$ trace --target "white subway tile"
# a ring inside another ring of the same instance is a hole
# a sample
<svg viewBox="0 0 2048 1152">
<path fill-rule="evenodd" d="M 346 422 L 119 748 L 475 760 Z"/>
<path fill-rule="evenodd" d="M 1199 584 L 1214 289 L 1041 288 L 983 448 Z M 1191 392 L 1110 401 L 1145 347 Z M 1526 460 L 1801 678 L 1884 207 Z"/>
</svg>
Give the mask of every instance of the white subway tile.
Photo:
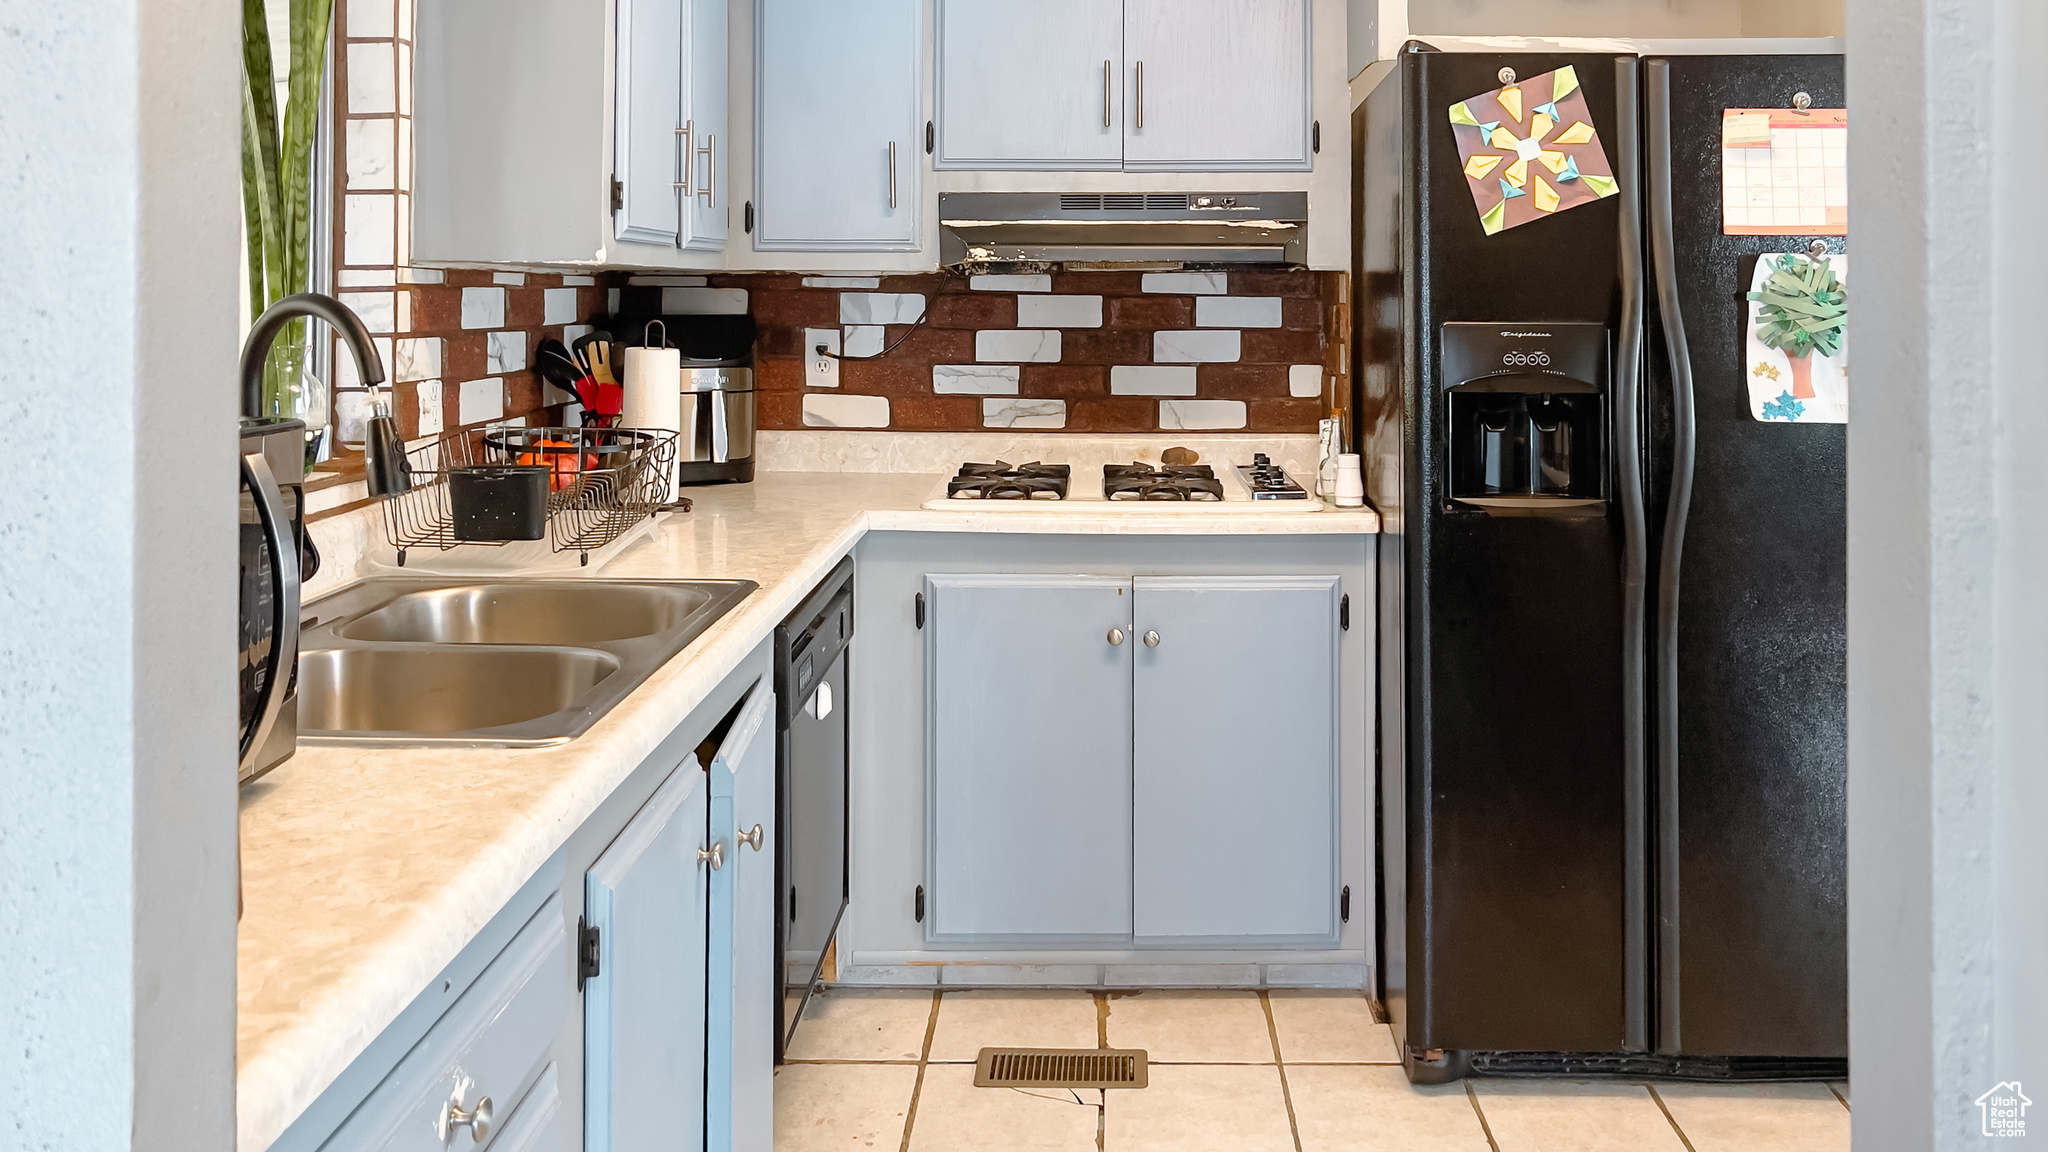
<svg viewBox="0 0 2048 1152">
<path fill-rule="evenodd" d="M 807 276 L 802 279 L 802 286 L 809 288 L 848 289 L 874 289 L 879 287 L 880 277 L 848 276 Z"/>
<path fill-rule="evenodd" d="M 642 274 L 629 276 L 627 283 L 631 286 L 690 287 L 704 287 L 708 282 L 707 277 L 699 275 L 666 275 Z"/>
<path fill-rule="evenodd" d="M 397 270 L 397 279 L 399 283 L 422 284 L 442 284 L 446 280 L 442 270 L 426 268 L 406 267 Z"/>
<path fill-rule="evenodd" d="M 381 292 L 343 292 L 336 294 L 339 302 L 354 311 L 371 333 L 391 333 L 395 331 L 394 292 Z"/>
<path fill-rule="evenodd" d="M 878 355 L 883 349 L 886 330 L 883 325 L 851 325 L 843 327 L 841 355 L 845 356 L 862 357 Z"/>
<path fill-rule="evenodd" d="M 620 304 L 620 288 L 608 288 L 607 293 L 607 311 L 614 314 L 618 312 Z"/>
<path fill-rule="evenodd" d="M 412 49 L 409 44 L 401 42 L 398 46 L 397 69 L 395 80 L 398 113 L 409 118 L 413 114 L 412 100 L 413 88 Z M 405 8 L 410 12 L 411 4 L 405 4 Z"/>
<path fill-rule="evenodd" d="M 1236 400 L 1165 400 L 1160 402 L 1160 428 L 1164 431 L 1185 430 L 1238 429 L 1245 428 L 1247 421 L 1246 403 Z"/>
<path fill-rule="evenodd" d="M 394 159 L 395 187 L 409 190 L 413 187 L 412 176 L 413 153 L 412 148 L 412 121 L 410 117 L 397 120 L 397 138 Z"/>
<path fill-rule="evenodd" d="M 416 386 L 419 415 L 417 434 L 423 438 L 443 432 L 443 411 L 442 382 L 438 379 L 419 382 Z"/>
<path fill-rule="evenodd" d="M 396 292 L 394 296 L 393 329 L 395 333 L 407 333 L 413 330 L 411 314 L 413 297 L 412 292 Z"/>
<path fill-rule="evenodd" d="M 1047 293 L 1051 291 L 1051 276 L 1046 274 L 988 274 L 971 276 L 969 286 L 971 290 L 987 291 Z"/>
<path fill-rule="evenodd" d="M 347 181 L 347 190 L 388 190 L 394 188 L 395 121 L 388 119 L 345 121 Z"/>
<path fill-rule="evenodd" d="M 459 386 L 458 424 L 464 426 L 504 418 L 504 384 L 500 378 L 490 377 L 462 382 Z"/>
<path fill-rule="evenodd" d="M 334 399 L 335 438 L 343 444 L 361 444 L 365 438 L 366 426 L 371 414 L 371 407 L 367 393 L 359 391 L 336 392 Z"/>
<path fill-rule="evenodd" d="M 1219 296 L 1205 296 L 1195 300 L 1195 324 L 1201 327 L 1260 328 L 1279 328 L 1282 323 L 1282 301 L 1279 297 Z"/>
<path fill-rule="evenodd" d="M 575 341 L 594 330 L 594 326 L 587 324 L 573 324 L 564 326 L 564 333 L 562 339 L 563 343 L 572 347 Z"/>
<path fill-rule="evenodd" d="M 389 42 L 347 45 L 348 113 L 355 114 L 395 113 L 397 109 L 394 48 Z"/>
<path fill-rule="evenodd" d="M 349 38 L 392 38 L 395 33 L 393 0 L 348 0 L 346 34 Z"/>
<path fill-rule="evenodd" d="M 341 288 L 358 287 L 389 287 L 400 281 L 396 270 L 386 269 L 341 269 L 336 272 L 336 285 Z"/>
<path fill-rule="evenodd" d="M 883 396 L 807 394 L 802 398 L 802 417 L 804 425 L 811 427 L 861 428 L 886 428 L 889 423 L 889 400 Z"/>
<path fill-rule="evenodd" d="M 701 287 L 663 287 L 662 292 L 662 312 L 673 314 L 712 315 L 744 315 L 748 309 L 748 292 L 744 289 L 724 289 Z"/>
<path fill-rule="evenodd" d="M 1033 428 L 1056 429 L 1065 427 L 1067 405 L 1063 399 L 1024 399 L 983 399 L 983 426 L 990 428 Z"/>
<path fill-rule="evenodd" d="M 595 280 L 593 276 L 579 275 L 562 275 L 562 285 L 568 287 L 595 286 Z"/>
<path fill-rule="evenodd" d="M 523 331 L 495 331 L 487 334 L 487 372 L 495 375 L 523 371 L 528 367 L 526 354 L 527 334 Z"/>
<path fill-rule="evenodd" d="M 500 286 L 523 287 L 526 281 L 525 274 L 513 272 L 499 272 L 493 274 L 493 283 Z"/>
<path fill-rule="evenodd" d="M 578 306 L 576 288 L 544 288 L 543 294 L 544 325 L 573 323 L 577 318 Z"/>
<path fill-rule="evenodd" d="M 389 265 L 394 263 L 395 245 L 395 197 L 390 194 L 346 195 L 344 209 L 343 263 L 353 265 Z"/>
<path fill-rule="evenodd" d="M 1020 328 L 1101 328 L 1103 321 L 1103 298 L 1099 295 L 1027 295 L 1019 295 L 1017 302 L 1017 323 Z"/>
<path fill-rule="evenodd" d="M 1220 272 L 1200 272 L 1196 273 L 1148 273 L 1143 275 L 1141 281 L 1142 292 L 1150 293 L 1201 295 L 1219 295 L 1227 293 L 1227 274 Z"/>
<path fill-rule="evenodd" d="M 1240 332 L 1233 330 L 1161 330 L 1154 333 L 1154 362 L 1166 363 L 1237 362 L 1241 356 Z"/>
<path fill-rule="evenodd" d="M 1298 364 L 1289 366 L 1289 390 L 1290 396 L 1302 398 L 1321 396 L 1323 375 L 1322 366 L 1313 364 Z"/>
<path fill-rule="evenodd" d="M 1061 354 L 1061 333 L 1056 330 L 997 329 L 977 331 L 976 336 L 976 360 L 984 362 L 1057 362 Z"/>
<path fill-rule="evenodd" d="M 1014 365 L 935 365 L 932 369 L 933 391 L 940 394 L 1013 395 L 1018 392 L 1021 369 Z"/>
<path fill-rule="evenodd" d="M 1113 395 L 1170 396 L 1194 396 L 1197 392 L 1197 370 L 1192 366 L 1149 366 L 1115 365 L 1110 370 L 1110 390 Z"/>
<path fill-rule="evenodd" d="M 916 322 L 925 309 L 926 301 L 924 294 L 910 293 L 906 294 L 859 292 L 842 292 L 839 298 L 841 324 L 908 324 Z"/>
<path fill-rule="evenodd" d="M 500 287 L 467 287 L 462 289 L 460 316 L 463 329 L 485 329 L 502 327 L 504 323 L 505 301 L 505 290 Z"/>
<path fill-rule="evenodd" d="M 436 337 L 401 339 L 396 341 L 391 376 L 398 381 L 419 381 L 441 376 L 443 357 L 443 339 Z"/>
</svg>

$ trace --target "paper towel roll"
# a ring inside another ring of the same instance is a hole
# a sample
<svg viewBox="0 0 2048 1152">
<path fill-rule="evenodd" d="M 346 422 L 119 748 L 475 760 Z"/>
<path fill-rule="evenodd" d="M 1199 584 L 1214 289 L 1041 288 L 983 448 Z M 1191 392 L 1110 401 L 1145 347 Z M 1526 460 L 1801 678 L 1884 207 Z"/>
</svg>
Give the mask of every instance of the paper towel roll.
<svg viewBox="0 0 2048 1152">
<path fill-rule="evenodd" d="M 672 348 L 627 347 L 624 353 L 623 397 L 620 424 L 626 427 L 681 431 L 680 368 L 680 350 Z M 672 501 L 675 495 L 675 477 L 672 463 L 663 500 Z"/>
</svg>

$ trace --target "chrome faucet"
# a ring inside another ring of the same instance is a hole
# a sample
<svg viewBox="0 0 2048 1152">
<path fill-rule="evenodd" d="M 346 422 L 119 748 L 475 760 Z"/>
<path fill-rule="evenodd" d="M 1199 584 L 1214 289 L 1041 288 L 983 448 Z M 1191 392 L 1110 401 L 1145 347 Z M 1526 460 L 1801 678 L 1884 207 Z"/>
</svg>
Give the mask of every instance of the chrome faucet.
<svg viewBox="0 0 2048 1152">
<path fill-rule="evenodd" d="M 403 444 L 380 393 L 386 375 L 366 327 L 353 311 L 332 297 L 317 293 L 299 293 L 282 298 L 265 310 L 253 323 L 240 358 L 243 418 L 261 420 L 264 367 L 271 345 L 287 323 L 301 317 L 320 319 L 330 325 L 350 349 L 360 381 L 370 390 L 372 410 L 364 444 L 367 493 L 375 498 L 395 495 L 411 488 L 412 482 Z"/>
</svg>

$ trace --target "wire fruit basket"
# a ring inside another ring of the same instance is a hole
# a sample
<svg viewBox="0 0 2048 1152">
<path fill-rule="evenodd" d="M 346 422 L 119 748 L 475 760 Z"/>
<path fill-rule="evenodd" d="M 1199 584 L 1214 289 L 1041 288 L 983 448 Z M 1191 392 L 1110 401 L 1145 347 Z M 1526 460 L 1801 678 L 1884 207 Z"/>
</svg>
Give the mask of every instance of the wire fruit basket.
<svg viewBox="0 0 2048 1152">
<path fill-rule="evenodd" d="M 549 470 L 545 513 L 546 537 L 554 553 L 577 552 L 586 566 L 591 553 L 614 541 L 642 521 L 666 509 L 689 510 L 688 500 L 667 503 L 677 449 L 677 433 L 661 429 L 586 427 L 506 428 L 453 431 L 406 453 L 412 488 L 384 501 L 386 535 L 402 568 L 409 548 L 451 549 L 458 546 L 500 547 L 506 542 L 457 538 L 448 484 L 451 471 L 483 465 L 543 466 Z"/>
</svg>

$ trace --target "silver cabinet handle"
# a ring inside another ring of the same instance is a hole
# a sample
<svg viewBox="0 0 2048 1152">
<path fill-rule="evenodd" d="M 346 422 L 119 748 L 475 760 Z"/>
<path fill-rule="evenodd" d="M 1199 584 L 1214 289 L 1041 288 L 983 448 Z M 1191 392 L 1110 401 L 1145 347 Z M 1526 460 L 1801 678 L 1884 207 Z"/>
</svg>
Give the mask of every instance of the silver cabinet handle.
<svg viewBox="0 0 2048 1152">
<path fill-rule="evenodd" d="M 1160 636 L 1158 632 L 1154 630 L 1147 630 L 1143 636 L 1143 641 L 1146 646 L 1150 648 L 1156 648 L 1160 642 Z"/>
<path fill-rule="evenodd" d="M 712 870 L 716 871 L 721 869 L 724 862 L 725 854 L 723 840 L 717 841 L 708 849 L 700 848 L 697 853 L 697 861 L 701 864 L 709 861 Z"/>
<path fill-rule="evenodd" d="M 694 121 L 688 121 L 676 129 L 676 134 L 680 139 L 680 159 L 681 179 L 672 182 L 672 187 L 680 190 L 684 197 L 691 196 L 691 176 L 693 168 L 692 145 L 694 138 Z"/>
<path fill-rule="evenodd" d="M 764 833 L 763 826 L 757 822 L 750 831 L 743 834 L 736 834 L 736 852 L 738 844 L 747 844 L 757 852 L 761 851 L 764 841 Z"/>
<path fill-rule="evenodd" d="M 705 198 L 707 208 L 716 208 L 715 193 L 715 134 L 707 134 L 705 138 L 705 146 L 696 153 L 705 157 L 706 167 L 705 175 L 696 194 Z"/>
<path fill-rule="evenodd" d="M 1105 59 L 1103 63 L 1103 127 L 1107 128 L 1111 127 L 1112 109 L 1112 61 Z"/>
<path fill-rule="evenodd" d="M 1142 129 L 1144 125 L 1144 65 L 1142 61 L 1137 61 L 1135 67 L 1135 127 Z"/>
<path fill-rule="evenodd" d="M 1121 646 L 1125 641 L 1126 635 L 1123 629 L 1119 627 L 1112 627 L 1107 634 L 1108 643 L 1113 646 Z"/>
<path fill-rule="evenodd" d="M 491 1131 L 493 1107 L 490 1097 L 484 1096 L 478 1099 L 473 1109 L 466 1113 L 461 1109 L 459 1100 L 451 1100 L 444 1121 L 441 1137 L 444 1143 L 453 1135 L 456 1129 L 466 1127 L 470 1128 L 473 1143 L 481 1144 L 488 1139 Z"/>
<path fill-rule="evenodd" d="M 888 207 L 894 210 L 897 206 L 898 195 L 897 188 L 897 141 L 891 140 L 888 144 L 888 165 L 889 169 L 888 188 Z"/>
</svg>

